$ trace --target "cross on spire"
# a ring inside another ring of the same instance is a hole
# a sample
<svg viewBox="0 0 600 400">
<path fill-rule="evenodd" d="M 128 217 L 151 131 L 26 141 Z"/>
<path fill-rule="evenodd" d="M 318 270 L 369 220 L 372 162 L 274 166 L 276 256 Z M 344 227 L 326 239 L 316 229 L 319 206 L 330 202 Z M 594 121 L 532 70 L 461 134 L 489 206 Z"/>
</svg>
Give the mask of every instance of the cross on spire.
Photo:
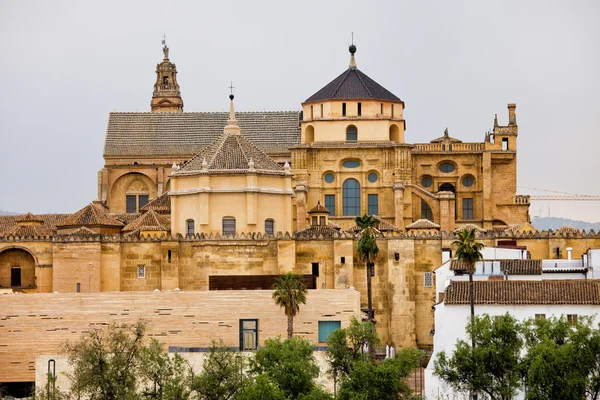
<svg viewBox="0 0 600 400">
<path fill-rule="evenodd" d="M 230 85 L 228 88 L 230 89 L 230 95 L 233 95 L 233 89 L 235 88 L 232 83 L 232 82 L 231 80 Z"/>
</svg>

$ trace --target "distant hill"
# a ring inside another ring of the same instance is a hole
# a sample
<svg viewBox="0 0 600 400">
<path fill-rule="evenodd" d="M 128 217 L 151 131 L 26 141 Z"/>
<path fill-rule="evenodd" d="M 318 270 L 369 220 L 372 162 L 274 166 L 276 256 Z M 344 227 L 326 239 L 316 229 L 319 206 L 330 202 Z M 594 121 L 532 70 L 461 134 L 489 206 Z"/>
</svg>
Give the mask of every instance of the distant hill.
<svg viewBox="0 0 600 400">
<path fill-rule="evenodd" d="M 18 215 L 21 213 L 7 211 L 1 210 L 0 211 L 0 215 Z"/>
<path fill-rule="evenodd" d="M 555 230 L 561 227 L 566 225 L 571 226 L 578 229 L 582 229 L 588 231 L 592 229 L 596 232 L 600 231 L 600 222 L 595 223 L 575 220 L 568 219 L 564 218 L 548 217 L 534 217 L 532 221 L 532 225 L 538 230 Z"/>
</svg>

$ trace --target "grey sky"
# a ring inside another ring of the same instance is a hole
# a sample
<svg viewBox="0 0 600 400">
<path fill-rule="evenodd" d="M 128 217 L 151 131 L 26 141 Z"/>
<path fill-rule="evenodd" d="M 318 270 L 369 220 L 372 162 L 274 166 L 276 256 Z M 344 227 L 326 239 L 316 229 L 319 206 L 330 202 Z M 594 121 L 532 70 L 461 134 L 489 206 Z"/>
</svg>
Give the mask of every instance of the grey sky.
<svg viewBox="0 0 600 400">
<path fill-rule="evenodd" d="M 298 110 L 300 103 L 348 67 L 350 32 L 355 31 L 358 67 L 406 102 L 406 142 L 426 142 L 442 135 L 444 128 L 462 141 L 482 141 L 486 130 L 491 129 L 495 112 L 503 125 L 507 119 L 506 103 L 516 102 L 519 128 L 518 185 L 574 193 L 600 195 L 598 119 L 600 101 L 600 1 L 393 1 L 387 2 L 347 1 L 248 1 L 232 2 L 96 1 L 17 1 L 0 2 L 0 42 L 2 90 L 0 101 L 0 209 L 34 213 L 73 212 L 97 197 L 97 171 L 103 166 L 102 151 L 109 111 L 148 111 L 155 77 L 155 64 L 162 59 L 160 41 L 166 32 L 172 61 L 177 64 L 185 111 L 217 111 L 226 109 L 229 81 L 234 80 L 237 110 Z M 570 213 L 558 204 L 552 206 L 552 214 L 600 221 L 600 202 L 580 204 Z M 547 206 L 534 204 L 531 215 L 547 214 Z M 519 193 L 535 193 L 520 188 Z"/>
</svg>

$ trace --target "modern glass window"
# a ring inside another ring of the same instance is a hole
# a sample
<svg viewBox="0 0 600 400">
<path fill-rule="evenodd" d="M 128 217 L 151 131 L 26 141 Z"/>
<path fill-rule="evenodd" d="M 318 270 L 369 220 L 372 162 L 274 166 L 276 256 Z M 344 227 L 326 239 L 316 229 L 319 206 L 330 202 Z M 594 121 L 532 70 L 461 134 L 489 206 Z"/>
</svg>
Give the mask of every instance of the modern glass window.
<svg viewBox="0 0 600 400">
<path fill-rule="evenodd" d="M 349 142 L 356 142 L 357 140 L 357 130 L 356 126 L 352 125 L 351 125 L 347 127 L 347 131 L 346 140 Z"/>
<path fill-rule="evenodd" d="M 360 167 L 360 162 L 357 160 L 347 160 L 343 162 L 342 165 L 345 168 L 355 168 Z"/>
<path fill-rule="evenodd" d="M 362 109 L 361 104 L 359 101 L 357 107 L 357 113 L 358 117 L 360 117 L 362 113 Z"/>
<path fill-rule="evenodd" d="M 421 180 L 421 185 L 426 188 L 428 188 L 432 186 L 433 182 L 432 178 L 429 176 L 423 176 Z"/>
<path fill-rule="evenodd" d="M 464 187 L 469 187 L 473 186 L 474 182 L 474 178 L 471 175 L 467 175 L 462 178 L 462 183 Z"/>
<path fill-rule="evenodd" d="M 470 220 L 474 219 L 473 200 L 473 198 L 463 198 L 462 201 L 462 218 L 465 220 Z"/>
<path fill-rule="evenodd" d="M 318 321 L 318 338 L 320 343 L 326 343 L 330 335 L 334 330 L 341 329 L 341 321 Z"/>
<path fill-rule="evenodd" d="M 16 287 L 21 287 L 21 268 L 19 267 L 11 267 L 11 286 Z"/>
<path fill-rule="evenodd" d="M 378 209 L 378 194 L 368 194 L 368 214 L 371 215 L 377 215 L 379 214 Z"/>
<path fill-rule="evenodd" d="M 455 170 L 455 166 L 453 163 L 447 162 L 443 162 L 445 163 L 440 164 L 439 169 L 441 172 L 446 173 L 450 173 L 454 171 Z"/>
<path fill-rule="evenodd" d="M 240 351 L 249 351 L 256 350 L 258 346 L 258 319 L 240 319 L 239 324 L 239 333 Z"/>
<path fill-rule="evenodd" d="M 326 173 L 328 174 L 325 174 L 324 179 L 326 183 L 333 183 L 335 179 L 335 178 L 334 174 L 330 173 Z"/>
<path fill-rule="evenodd" d="M 345 117 L 346 115 L 346 103 L 342 103 L 342 116 Z"/>
<path fill-rule="evenodd" d="M 137 200 L 135 195 L 126 195 L 126 212 L 129 213 L 136 213 L 137 211 Z"/>
<path fill-rule="evenodd" d="M 367 178 L 369 182 L 373 183 L 377 182 L 378 178 L 378 177 L 377 173 L 372 172 L 370 173 L 369 173 Z"/>
<path fill-rule="evenodd" d="M 431 288 L 433 285 L 433 273 L 431 272 L 425 272 L 424 275 L 424 287 Z"/>
<path fill-rule="evenodd" d="M 343 200 L 343 216 L 356 216 L 360 215 L 360 183 L 355 179 L 351 178 L 346 180 L 343 184 L 342 190 Z"/>
<path fill-rule="evenodd" d="M 329 215 L 331 216 L 335 216 L 335 195 L 325 195 L 324 198 L 325 208 L 326 208 L 330 211 Z"/>
<path fill-rule="evenodd" d="M 195 224 L 193 219 L 188 219 L 186 222 L 186 234 L 189 235 L 194 235 L 195 233 Z"/>
<path fill-rule="evenodd" d="M 433 221 L 433 215 L 432 210 L 425 200 L 421 199 L 421 218 L 423 219 L 427 219 L 431 221 Z"/>
<path fill-rule="evenodd" d="M 137 270 L 137 278 L 142 279 L 146 277 L 146 269 L 145 265 L 138 265 Z"/>
<path fill-rule="evenodd" d="M 225 235 L 235 235 L 236 231 L 236 219 L 233 217 L 223 217 L 222 222 L 222 234 Z"/>
<path fill-rule="evenodd" d="M 273 235 L 274 233 L 274 225 L 275 223 L 273 219 L 266 219 L 265 222 L 265 232 L 270 235 Z"/>
</svg>

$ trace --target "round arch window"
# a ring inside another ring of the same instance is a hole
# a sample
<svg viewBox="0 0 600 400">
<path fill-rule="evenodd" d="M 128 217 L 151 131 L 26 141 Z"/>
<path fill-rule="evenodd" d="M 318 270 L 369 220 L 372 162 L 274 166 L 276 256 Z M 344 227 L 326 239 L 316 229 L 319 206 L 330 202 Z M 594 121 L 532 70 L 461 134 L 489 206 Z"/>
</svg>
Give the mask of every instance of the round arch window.
<svg viewBox="0 0 600 400">
<path fill-rule="evenodd" d="M 449 162 L 442 162 L 444 163 L 440 164 L 439 169 L 442 173 L 450 173 L 454 171 L 455 170 L 455 166 L 453 163 Z"/>
<path fill-rule="evenodd" d="M 372 172 L 368 174 L 367 178 L 370 183 L 374 183 L 377 182 L 378 178 L 378 177 L 377 173 L 373 172 Z"/>
<path fill-rule="evenodd" d="M 432 178 L 429 176 L 423 176 L 421 180 L 421 185 L 426 188 L 428 188 L 432 186 L 433 182 Z"/>
<path fill-rule="evenodd" d="M 331 173 L 326 173 L 324 177 L 325 182 L 331 184 L 329 183 L 333 183 L 335 179 L 335 176 Z"/>
<path fill-rule="evenodd" d="M 471 175 L 467 175 L 462 178 L 462 183 L 464 187 L 469 187 L 473 186 L 474 182 L 474 178 Z"/>
</svg>

